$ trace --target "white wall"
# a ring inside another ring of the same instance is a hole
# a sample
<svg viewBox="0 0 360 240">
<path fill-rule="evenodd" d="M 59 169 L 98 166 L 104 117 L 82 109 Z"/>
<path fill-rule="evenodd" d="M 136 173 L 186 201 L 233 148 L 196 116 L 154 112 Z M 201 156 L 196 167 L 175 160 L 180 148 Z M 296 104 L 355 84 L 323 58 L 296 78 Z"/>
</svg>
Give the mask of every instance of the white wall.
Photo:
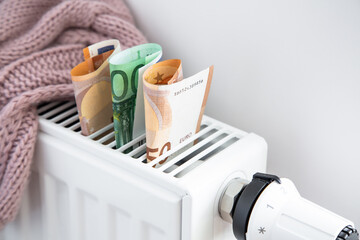
<svg viewBox="0 0 360 240">
<path fill-rule="evenodd" d="M 134 14 L 138 25 L 150 41 L 160 43 L 164 49 L 164 58 L 182 58 L 185 76 L 189 76 L 212 64 L 215 65 L 213 83 L 206 110 L 206 114 L 247 131 L 254 132 L 264 137 L 269 144 L 268 171 L 292 179 L 303 196 L 336 212 L 354 221 L 360 227 L 360 46 L 360 0 L 291 0 L 226 1 L 192 0 L 174 1 L 148 0 L 127 0 Z"/>
</svg>

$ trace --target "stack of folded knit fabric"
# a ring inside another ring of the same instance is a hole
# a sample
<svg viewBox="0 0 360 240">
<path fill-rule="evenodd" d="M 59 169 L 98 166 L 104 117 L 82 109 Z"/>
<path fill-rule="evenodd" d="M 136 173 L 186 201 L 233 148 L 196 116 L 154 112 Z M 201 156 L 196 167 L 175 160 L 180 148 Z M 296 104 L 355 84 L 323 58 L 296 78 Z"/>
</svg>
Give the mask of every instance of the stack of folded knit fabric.
<svg viewBox="0 0 360 240">
<path fill-rule="evenodd" d="M 87 46 L 106 39 L 114 38 L 119 40 L 123 49 L 146 42 L 145 38 L 135 26 L 130 12 L 121 0 L 85 1 L 75 0 L 71 1 L 49 0 L 3 0 L 0 4 L 0 228 L 10 221 L 14 219 L 19 208 L 21 197 L 30 175 L 30 169 L 38 127 L 36 109 L 37 103 L 73 97 L 74 91 L 71 83 L 70 70 L 82 60 L 82 49 Z"/>
</svg>

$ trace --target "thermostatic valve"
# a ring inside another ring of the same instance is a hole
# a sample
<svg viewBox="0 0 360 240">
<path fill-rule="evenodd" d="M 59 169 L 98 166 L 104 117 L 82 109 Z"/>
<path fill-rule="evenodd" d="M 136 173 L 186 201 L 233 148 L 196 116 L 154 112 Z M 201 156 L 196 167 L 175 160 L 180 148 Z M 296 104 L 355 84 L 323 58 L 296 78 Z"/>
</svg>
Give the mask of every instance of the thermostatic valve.
<svg viewBox="0 0 360 240">
<path fill-rule="evenodd" d="M 266 174 L 258 173 L 253 176 L 252 182 L 247 183 L 241 179 L 235 179 L 230 182 L 223 194 L 219 204 L 219 212 L 223 219 L 232 223 L 235 237 L 240 240 L 347 240 L 359 240 L 359 236 L 352 222 L 325 209 L 301 197 L 293 183 L 288 179 Z"/>
</svg>

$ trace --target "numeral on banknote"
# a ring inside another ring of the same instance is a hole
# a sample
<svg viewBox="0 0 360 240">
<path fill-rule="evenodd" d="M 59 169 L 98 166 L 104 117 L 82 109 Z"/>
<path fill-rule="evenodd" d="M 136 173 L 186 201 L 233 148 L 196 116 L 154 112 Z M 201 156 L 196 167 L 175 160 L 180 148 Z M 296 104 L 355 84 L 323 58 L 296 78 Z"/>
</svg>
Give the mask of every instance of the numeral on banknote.
<svg viewBox="0 0 360 240">
<path fill-rule="evenodd" d="M 156 159 L 156 157 L 149 155 L 152 153 L 156 153 L 158 152 L 158 148 L 151 148 L 147 147 L 147 159 L 148 161 L 152 161 L 152 160 Z M 172 143 L 168 142 L 164 144 L 160 151 L 160 152 L 159 156 L 163 155 L 165 153 L 170 150 L 171 150 L 171 144 Z M 165 159 L 159 162 L 159 164 L 163 164 L 168 158 L 167 156 Z M 164 153 L 165 148 L 166 150 Z"/>
<path fill-rule="evenodd" d="M 120 101 L 124 99 L 126 96 L 128 92 L 129 88 L 129 83 L 127 74 L 124 71 L 120 70 L 113 70 L 111 74 L 111 83 L 114 84 L 115 82 L 115 76 L 119 74 L 121 77 L 123 89 L 122 90 L 122 94 L 117 94 L 117 91 L 115 91 L 115 88 L 112 88 L 112 92 L 113 96 L 116 101 Z M 131 89 L 132 93 L 136 95 L 137 93 L 137 85 L 138 73 L 138 69 L 144 66 L 144 64 L 138 64 L 134 69 L 131 75 L 131 81 L 130 86 L 131 84 Z"/>
<path fill-rule="evenodd" d="M 166 152 L 170 150 L 171 148 L 171 144 L 172 143 L 168 142 L 166 143 L 165 143 L 160 152 L 160 155 L 159 156 L 163 155 L 165 148 L 166 146 Z M 159 162 L 159 164 L 163 164 L 168 158 L 167 156 L 165 159 Z"/>
<path fill-rule="evenodd" d="M 115 77 L 118 73 L 121 77 L 122 82 L 123 80 L 123 85 L 122 94 L 117 94 L 117 90 L 116 92 L 114 88 L 112 88 L 112 91 L 113 97 L 116 101 L 120 101 L 124 99 L 127 93 L 128 89 L 128 79 L 127 75 L 124 71 L 120 70 L 114 70 L 111 74 L 111 84 L 114 85 L 115 83 Z"/>
<path fill-rule="evenodd" d="M 144 66 L 144 64 L 140 64 L 136 66 L 133 71 L 131 77 L 131 85 L 132 91 L 135 95 L 137 93 L 137 89 L 138 73 L 138 69 Z"/>
<path fill-rule="evenodd" d="M 146 149 L 147 155 L 147 159 L 148 161 L 152 161 L 152 160 L 156 159 L 156 157 L 149 155 L 152 153 L 156 153 L 158 152 L 158 148 L 151 148 L 147 147 Z"/>
</svg>

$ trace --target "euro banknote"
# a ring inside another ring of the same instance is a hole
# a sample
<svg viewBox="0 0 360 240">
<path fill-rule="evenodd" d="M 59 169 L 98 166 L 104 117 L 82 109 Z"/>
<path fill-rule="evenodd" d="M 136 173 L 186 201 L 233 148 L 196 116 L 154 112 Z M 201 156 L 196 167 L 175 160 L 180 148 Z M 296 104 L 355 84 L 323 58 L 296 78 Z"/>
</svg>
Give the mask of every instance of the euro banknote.
<svg viewBox="0 0 360 240">
<path fill-rule="evenodd" d="M 110 67 L 113 114 L 116 146 L 118 148 L 145 132 L 145 122 L 142 83 L 142 75 L 147 68 L 159 61 L 162 55 L 162 49 L 160 45 L 153 43 L 149 43 L 136 46 L 125 50 L 114 55 L 109 59 Z"/>
<path fill-rule="evenodd" d="M 75 94 L 75 98 L 78 111 L 82 134 L 87 136 L 106 126 L 112 122 L 112 112 L 111 85 L 108 58 L 112 55 L 120 51 L 120 42 L 115 39 L 111 39 L 94 44 L 83 49 L 84 57 L 85 61 L 79 64 L 71 70 L 71 76 Z"/>
<path fill-rule="evenodd" d="M 177 59 L 170 59 L 156 64 L 148 68 L 143 75 L 143 81 L 146 131 L 147 161 L 150 162 L 186 140 L 199 131 L 209 92 L 212 79 L 213 70 L 212 66 L 184 80 L 183 77 L 181 61 Z M 162 164 L 169 159 L 166 158 L 158 164 Z"/>
</svg>

